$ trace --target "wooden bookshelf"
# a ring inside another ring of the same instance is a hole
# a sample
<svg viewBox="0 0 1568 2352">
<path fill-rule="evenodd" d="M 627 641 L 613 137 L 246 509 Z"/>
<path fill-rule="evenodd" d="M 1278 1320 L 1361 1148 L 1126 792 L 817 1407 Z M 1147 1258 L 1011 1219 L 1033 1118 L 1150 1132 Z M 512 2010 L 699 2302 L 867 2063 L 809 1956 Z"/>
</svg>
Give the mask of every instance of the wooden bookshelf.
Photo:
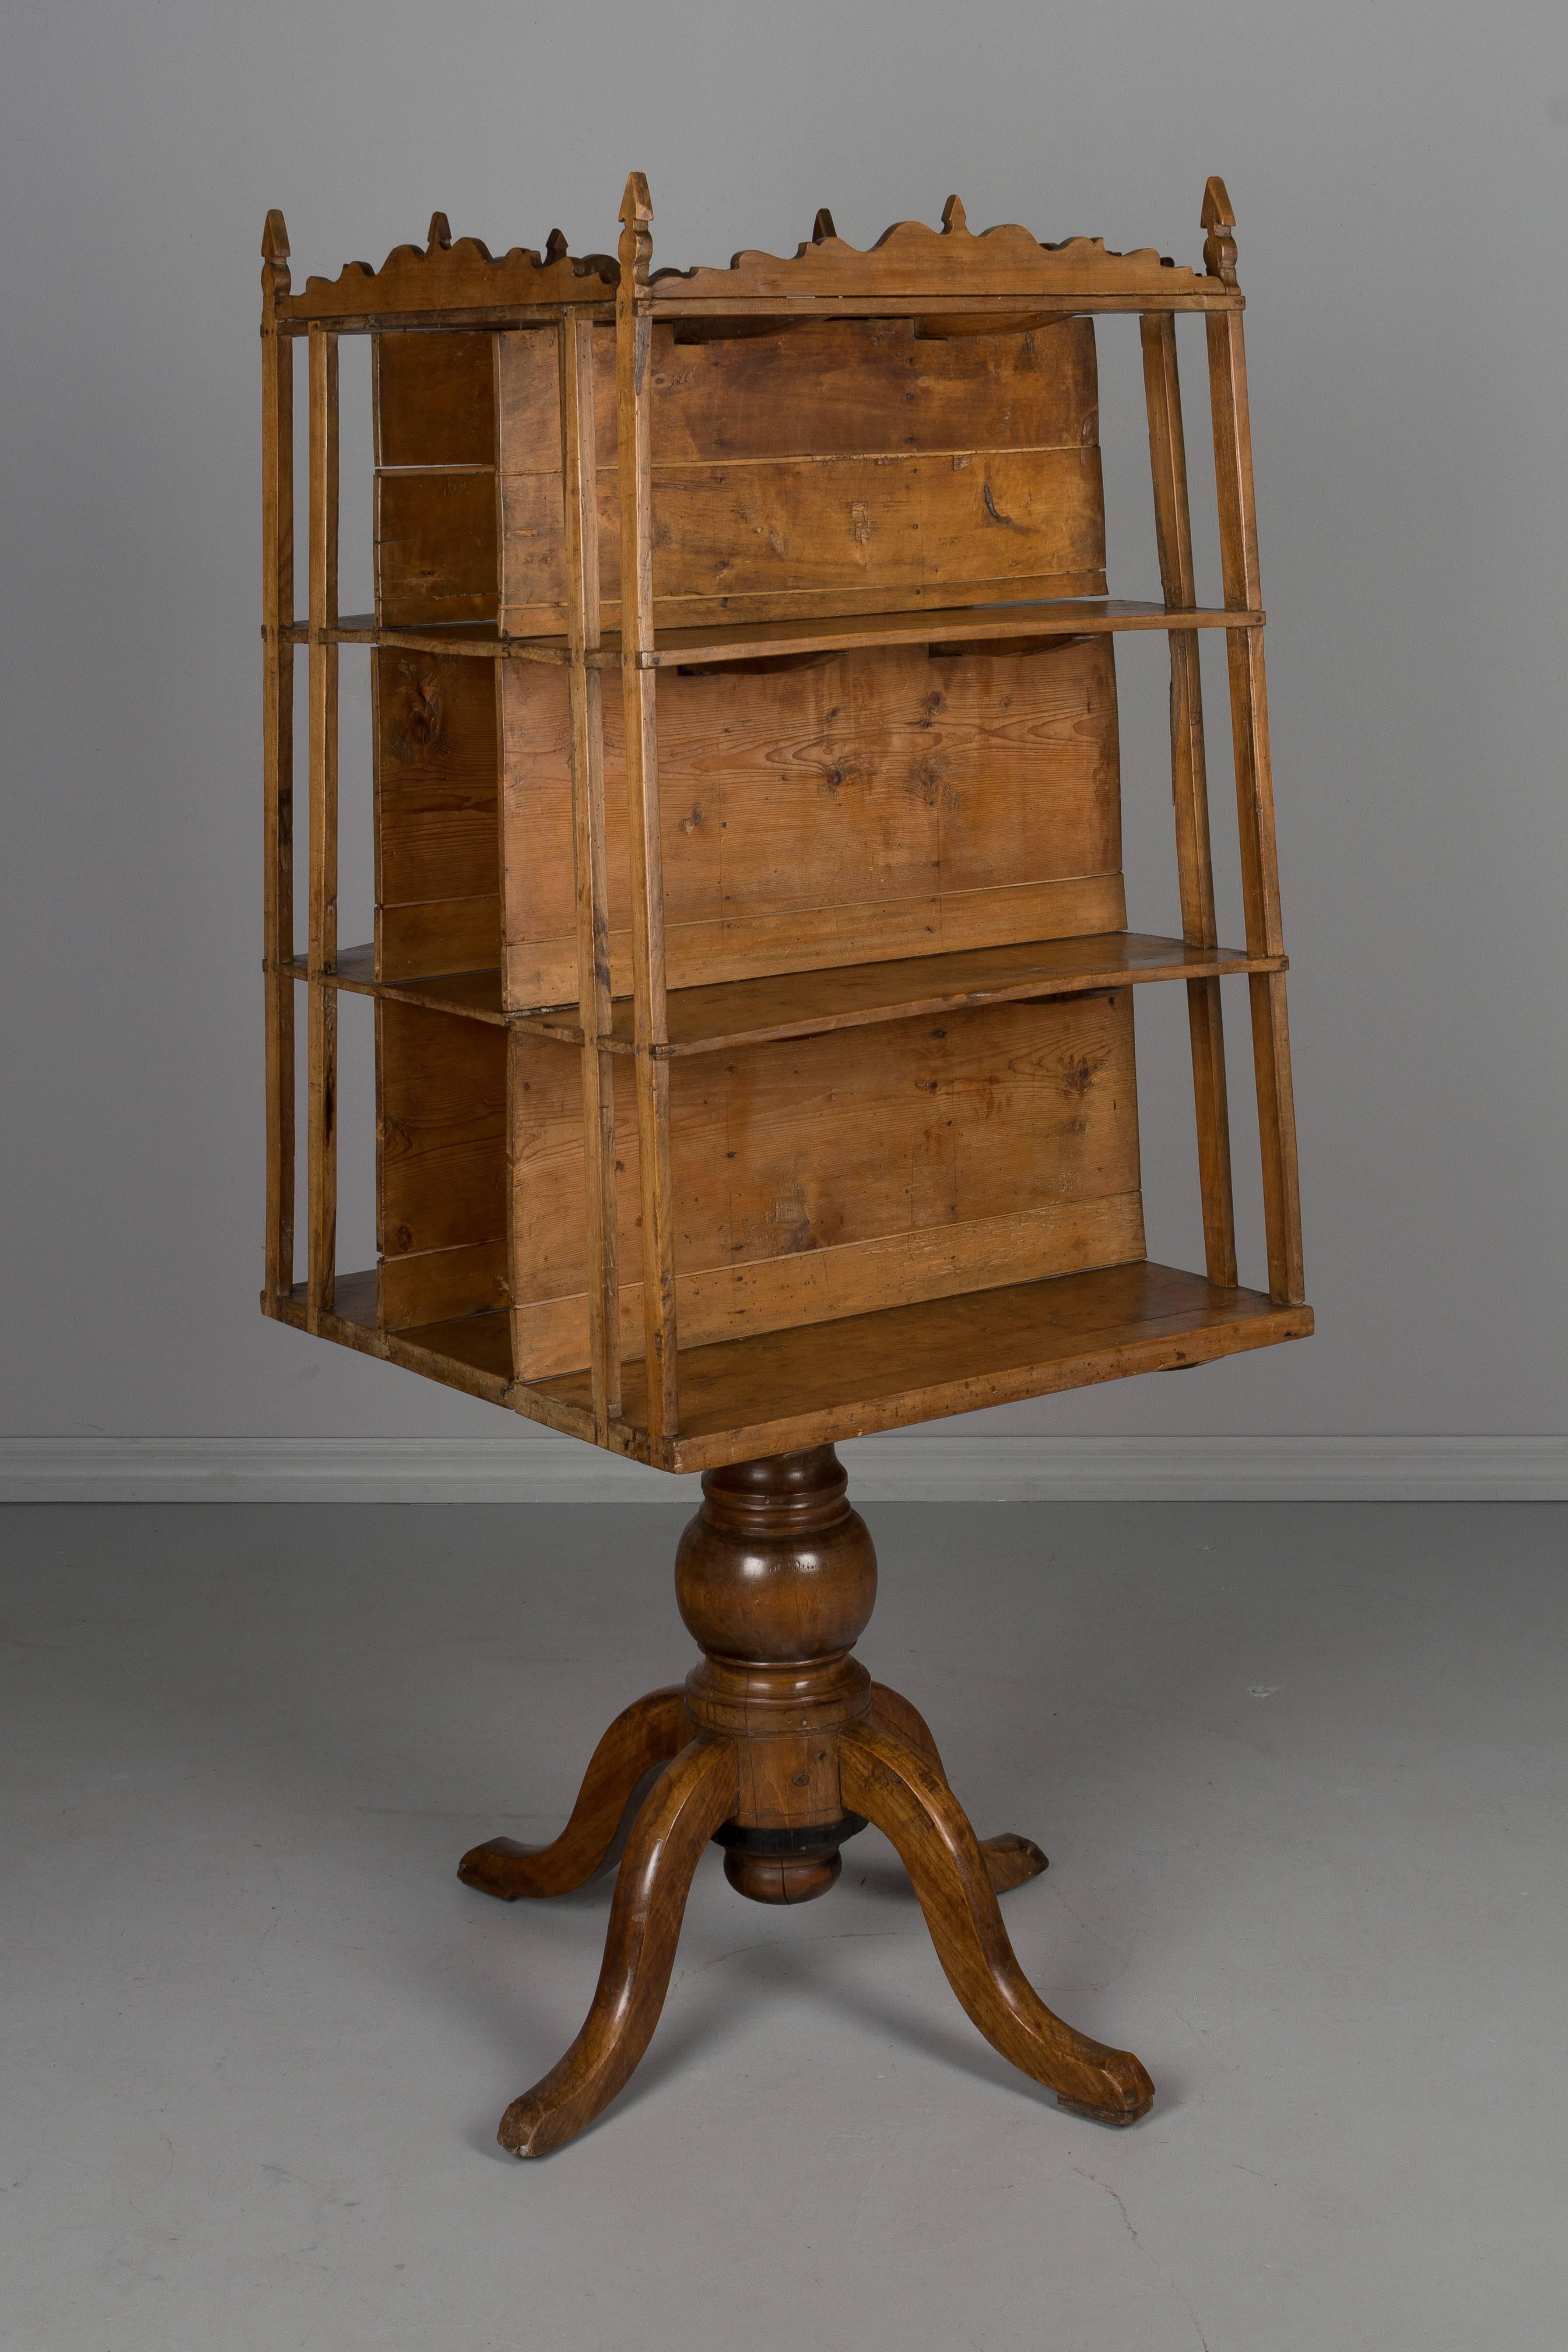
<svg viewBox="0 0 1568 2352">
<path fill-rule="evenodd" d="M 1228 197 L 1208 184 L 1203 268 L 1008 226 L 973 235 L 954 198 L 937 229 L 903 222 L 861 253 L 822 215 L 793 257 L 742 252 L 726 269 L 655 270 L 647 184 L 631 175 L 616 254 L 572 257 L 562 236 L 497 257 L 435 215 L 426 243 L 293 289 L 282 216 L 268 215 L 263 267 L 268 1314 L 638 1462 L 707 1478 L 680 1604 L 708 1656 L 682 1701 L 659 1693 L 607 1733 L 569 1831 L 537 1857 L 492 1841 L 462 1871 L 492 1895 L 578 1884 L 626 1772 L 667 1764 L 624 1868 L 611 1941 L 644 1990 L 603 1996 L 570 2059 L 507 2116 L 505 2145 L 541 2153 L 614 2095 L 652 2025 L 675 1933 L 658 1890 L 718 1833 L 741 1891 L 772 1900 L 820 1892 L 862 1811 L 900 1838 L 955 1986 L 996 2045 L 1085 2111 L 1126 2122 L 1152 2096 L 1139 2062 L 1072 2035 L 1016 1975 L 993 1897 L 1044 1864 L 1026 1840 L 974 1844 L 915 1712 L 847 1663 L 870 1548 L 830 1456 L 837 1439 L 1307 1337 L 1243 322 Z M 1185 989 L 1204 1250 L 1201 1272 L 1147 1257 L 1133 1013 L 1140 990 Z M 1165 636 L 1179 938 L 1134 929 L 1123 875 L 1118 639 Z M 1096 321 L 1138 318 L 1161 601 L 1115 598 L 1107 576 Z M 337 1271 L 337 1006 L 345 992 L 374 1003 L 377 1264 Z M 374 740 L 374 937 L 338 942 L 339 669 L 369 664 Z M 374 610 L 339 611 L 339 341 L 373 342 Z M 1226 637 L 1245 938 L 1222 948 L 1215 919 L 1199 645 Z M 1237 1260 L 1222 998 L 1226 982 L 1247 989 L 1268 1266 L 1247 1288 Z M 1193 551 L 1175 321 L 1204 320 L 1221 556 L 1217 602 L 1201 596 Z M 742 1598 L 742 1567 L 799 1523 L 778 1575 L 831 1553 L 839 1643 L 801 1661 L 785 1620 Z M 725 1679 L 736 1657 L 815 1697 L 810 1755 L 735 1714 Z M 306 387 L 308 523 L 295 582 L 295 374 Z M 304 793 L 295 794 L 294 663 L 308 664 Z M 306 1044 L 305 1136 L 294 1132 L 299 995 Z"/>
</svg>

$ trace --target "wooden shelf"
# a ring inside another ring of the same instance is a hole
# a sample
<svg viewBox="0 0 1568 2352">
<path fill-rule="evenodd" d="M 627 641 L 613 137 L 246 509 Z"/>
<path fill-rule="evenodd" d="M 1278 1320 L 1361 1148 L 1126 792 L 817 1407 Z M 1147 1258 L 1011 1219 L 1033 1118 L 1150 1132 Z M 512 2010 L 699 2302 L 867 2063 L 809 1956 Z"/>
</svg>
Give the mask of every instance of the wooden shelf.
<svg viewBox="0 0 1568 2352">
<path fill-rule="evenodd" d="M 517 659 L 563 665 L 570 659 L 564 639 L 511 637 L 502 634 L 497 623 L 473 620 L 431 624 L 417 627 L 378 625 L 374 614 L 345 615 L 321 633 L 325 642 L 335 645 L 360 645 L 426 651 L 491 659 Z M 310 622 L 301 618 L 285 625 L 281 633 L 287 642 L 304 646 L 310 639 Z"/>
<path fill-rule="evenodd" d="M 368 944 L 340 950 L 334 971 L 322 975 L 328 984 L 340 991 L 421 1006 L 503 1026 L 519 1016 L 510 1015 L 502 1009 L 500 974 L 499 968 L 427 976 L 399 982 L 377 982 L 374 976 L 374 949 Z M 310 977 L 305 958 L 294 957 L 282 969 L 301 982 Z M 575 1042 L 581 1043 L 580 1032 L 574 1032 Z"/>
<path fill-rule="evenodd" d="M 1119 932 L 847 966 L 671 991 L 668 998 L 668 1043 L 658 1057 L 673 1058 L 984 1005 L 1082 993 L 1105 988 L 1286 971 L 1287 957 L 1254 958 L 1240 950 L 1200 948 L 1158 935 Z M 385 983 L 374 979 L 374 949 L 367 945 L 340 951 L 337 969 L 323 977 L 333 988 L 529 1031 L 578 1047 L 583 1032 L 572 1008 L 509 1013 L 501 1005 L 501 975 L 496 968 Z M 632 1001 L 621 998 L 613 1004 L 609 1050 L 629 1056 L 634 1053 Z M 284 967 L 297 981 L 309 980 L 306 961 L 297 956 Z"/>
<path fill-rule="evenodd" d="M 1311 1309 L 1275 1306 L 1263 1293 L 1215 1286 L 1201 1276 L 1146 1261 L 914 1305 L 679 1351 L 680 1427 L 671 1467 L 700 1469 L 1155 1370 L 1181 1368 L 1311 1333 Z M 586 1412 L 591 1386 L 586 1372 L 542 1385 L 544 1396 Z M 624 1411 L 635 1426 L 645 1415 L 641 1361 L 624 1366 Z"/>
<path fill-rule="evenodd" d="M 721 625 L 709 627 L 656 628 L 653 650 L 638 658 L 638 667 L 699 667 L 802 654 L 854 650 L 860 647 L 1016 639 L 1161 630 L 1263 628 L 1266 616 L 1261 610 L 1169 609 L 1165 604 L 1100 598 L 1069 598 Z M 624 656 L 613 632 L 589 658 L 591 666 L 619 667 Z"/>
<path fill-rule="evenodd" d="M 1201 1276 L 1147 1261 L 924 1302 L 680 1350 L 681 1426 L 667 1467 L 688 1472 L 1152 1370 L 1184 1368 L 1312 1333 L 1310 1307 L 1282 1307 L 1255 1290 L 1220 1288 Z M 512 1386 L 509 1316 L 493 1311 L 391 1334 L 376 1332 L 374 1272 L 338 1276 L 334 1307 L 322 1333 L 575 1434 L 592 1430 L 591 1385 L 587 1370 L 537 1384 Z M 624 1365 L 624 1419 L 613 1427 L 613 1449 L 649 1461 L 642 1362 Z M 302 1327 L 307 1314 L 302 1284 L 280 1306 L 281 1318 Z"/>
<path fill-rule="evenodd" d="M 955 646 L 966 643 L 1164 630 L 1262 629 L 1267 620 L 1262 609 L 1181 608 L 1129 600 L 1072 598 L 656 629 L 654 648 L 637 660 L 641 667 L 700 667 L 928 642 Z M 322 631 L 326 642 L 409 648 L 481 657 L 564 664 L 570 657 L 563 639 L 505 635 L 495 622 L 458 622 L 411 628 L 378 625 L 374 615 L 351 615 Z M 622 667 L 624 656 L 616 632 L 586 656 L 590 667 L 610 669 Z M 309 624 L 301 619 L 284 627 L 287 641 L 302 645 L 309 640 Z"/>
<path fill-rule="evenodd" d="M 1250 959 L 1240 951 L 1193 948 L 1177 940 L 1131 933 L 1117 933 L 960 951 L 684 989 L 668 995 L 668 1057 L 981 1006 L 1151 982 L 1284 969 L 1284 959 Z M 617 1002 L 613 1013 L 612 1049 L 632 1052 L 631 1005 Z"/>
</svg>

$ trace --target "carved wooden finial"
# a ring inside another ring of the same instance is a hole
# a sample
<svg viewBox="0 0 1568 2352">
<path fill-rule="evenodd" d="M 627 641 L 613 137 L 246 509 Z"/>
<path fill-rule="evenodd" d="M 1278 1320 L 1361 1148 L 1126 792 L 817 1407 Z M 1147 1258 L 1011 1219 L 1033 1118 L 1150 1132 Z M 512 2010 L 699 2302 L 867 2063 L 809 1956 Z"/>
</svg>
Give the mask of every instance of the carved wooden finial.
<svg viewBox="0 0 1568 2352">
<path fill-rule="evenodd" d="M 1235 214 L 1223 180 L 1215 175 L 1207 181 L 1202 213 L 1202 225 L 1207 233 L 1204 250 L 1206 273 L 1231 287 L 1237 286 L 1237 245 L 1233 236 L 1227 234 L 1235 228 Z"/>
<path fill-rule="evenodd" d="M 950 234 L 963 234 L 967 232 L 967 225 L 965 209 L 959 196 L 954 193 L 947 199 L 942 216 L 944 232 Z"/>
<path fill-rule="evenodd" d="M 558 227 L 553 227 L 550 232 L 545 244 L 543 258 L 547 266 L 557 262 L 565 257 L 568 251 L 568 242 L 565 233 Z"/>
<path fill-rule="evenodd" d="M 427 250 L 449 250 L 452 241 L 448 217 L 442 212 L 433 212 L 430 221 L 427 240 Z"/>
<path fill-rule="evenodd" d="M 630 289 L 647 286 L 652 244 L 648 225 L 655 216 L 645 174 L 635 171 L 628 177 L 619 215 L 624 225 L 618 247 L 623 296 L 629 296 Z"/>
<path fill-rule="evenodd" d="M 284 216 L 279 209 L 271 209 L 267 214 L 261 250 L 264 262 L 262 283 L 266 296 L 273 301 L 287 296 L 290 290 L 289 242 Z"/>
<path fill-rule="evenodd" d="M 812 241 L 816 244 L 837 238 L 832 213 L 826 205 L 817 211 L 813 229 Z"/>
</svg>

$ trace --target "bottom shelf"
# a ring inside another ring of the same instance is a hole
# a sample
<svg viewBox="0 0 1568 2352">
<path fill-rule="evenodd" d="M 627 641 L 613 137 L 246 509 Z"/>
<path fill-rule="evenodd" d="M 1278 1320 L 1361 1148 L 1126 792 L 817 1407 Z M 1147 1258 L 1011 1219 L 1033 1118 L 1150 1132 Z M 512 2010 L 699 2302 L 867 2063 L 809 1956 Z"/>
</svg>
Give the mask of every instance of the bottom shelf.
<svg viewBox="0 0 1568 2352">
<path fill-rule="evenodd" d="M 1222 1288 L 1192 1273 L 1144 1261 L 863 1314 L 682 1350 L 679 1360 L 680 1434 L 660 1467 L 689 1472 L 1152 1370 L 1180 1369 L 1312 1333 L 1311 1308 L 1279 1306 L 1256 1290 Z M 372 1351 L 575 1434 L 592 1435 L 591 1391 L 587 1371 L 518 1388 L 510 1384 L 510 1318 L 496 1312 L 387 1335 L 374 1331 L 374 1276 L 339 1276 L 337 1306 L 321 1334 Z M 623 1367 L 624 1419 L 614 1430 L 614 1449 L 650 1461 L 641 1362 Z M 288 1322 L 304 1323 L 304 1293 L 297 1288 L 280 1310 Z"/>
</svg>

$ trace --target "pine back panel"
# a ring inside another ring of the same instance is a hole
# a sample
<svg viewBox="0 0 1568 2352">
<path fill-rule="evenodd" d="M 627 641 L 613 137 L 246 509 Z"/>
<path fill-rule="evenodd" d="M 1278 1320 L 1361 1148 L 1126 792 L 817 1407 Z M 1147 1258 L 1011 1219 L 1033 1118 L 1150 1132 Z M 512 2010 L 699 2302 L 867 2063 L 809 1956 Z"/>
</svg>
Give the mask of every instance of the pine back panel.
<svg viewBox="0 0 1568 2352">
<path fill-rule="evenodd" d="M 670 1122 L 679 1322 L 683 1347 L 1143 1256 L 1131 991 L 1118 991 L 1035 1004 L 1003 1005 L 694 1057 L 672 1064 Z M 511 1147 L 515 1377 L 530 1381 L 569 1371 L 588 1360 L 580 1058 L 525 1031 L 512 1040 Z M 616 1164 L 621 1267 L 621 1347 L 628 1360 L 643 1352 L 640 1266 L 637 1132 L 630 1085 L 616 1086 Z"/>
<path fill-rule="evenodd" d="M 931 655 L 925 647 L 860 651 L 758 674 L 722 666 L 707 674 L 660 671 L 658 690 L 668 976 L 672 987 L 1122 927 L 1115 670 L 1110 638 L 1044 641 L 1038 653 Z M 511 663 L 501 678 L 506 1001 L 516 1009 L 559 1003 L 576 992 L 567 687 L 563 670 Z M 621 698 L 605 696 L 605 793 L 609 845 L 612 987 L 624 994 L 632 985 Z"/>
<path fill-rule="evenodd" d="M 658 673 L 657 690 L 668 979 L 671 987 L 1123 928 L 1114 646 L 1097 637 L 976 647 L 917 646 Z M 1143 1253 L 1130 995 L 1124 991 L 828 1034 L 677 1063 L 670 1076 L 679 1318 L 683 1346 L 1141 1258 Z M 1083 320 L 947 341 L 919 336 L 909 321 L 840 322 L 690 343 L 658 327 L 654 355 L 655 595 L 660 624 L 1105 593 L 1092 324 Z M 384 649 L 376 656 L 379 976 L 500 966 L 511 1011 L 570 1003 L 577 991 L 567 677 L 556 667 Z M 389 1327 L 512 1301 L 514 1377 L 545 1380 L 586 1361 L 588 1277 L 579 1057 L 530 1032 L 502 1033 L 410 1008 L 381 1008 L 381 1319 Z M 498 620 L 512 635 L 564 628 L 557 357 L 552 333 L 382 336 L 378 344 L 377 612 L 386 625 Z M 621 700 L 612 677 L 604 696 L 613 990 L 630 992 L 629 891 Z M 623 1354 L 641 1353 L 638 1147 L 629 1073 L 621 1073 L 616 1122 Z M 606 627 L 616 625 L 619 556 L 613 333 L 595 332 L 601 569 Z"/>
<path fill-rule="evenodd" d="M 651 372 L 655 608 L 658 625 L 910 608 L 974 600 L 1105 593 L 1103 513 L 1092 322 L 1071 319 L 1011 333 L 933 341 L 908 320 L 807 322 L 781 331 L 683 343 L 679 326 L 655 327 Z M 564 630 L 558 385 L 552 339 L 527 330 L 499 338 L 498 386 L 502 625 L 516 635 Z M 602 621 L 618 626 L 620 539 L 613 330 L 595 333 Z"/>
</svg>

